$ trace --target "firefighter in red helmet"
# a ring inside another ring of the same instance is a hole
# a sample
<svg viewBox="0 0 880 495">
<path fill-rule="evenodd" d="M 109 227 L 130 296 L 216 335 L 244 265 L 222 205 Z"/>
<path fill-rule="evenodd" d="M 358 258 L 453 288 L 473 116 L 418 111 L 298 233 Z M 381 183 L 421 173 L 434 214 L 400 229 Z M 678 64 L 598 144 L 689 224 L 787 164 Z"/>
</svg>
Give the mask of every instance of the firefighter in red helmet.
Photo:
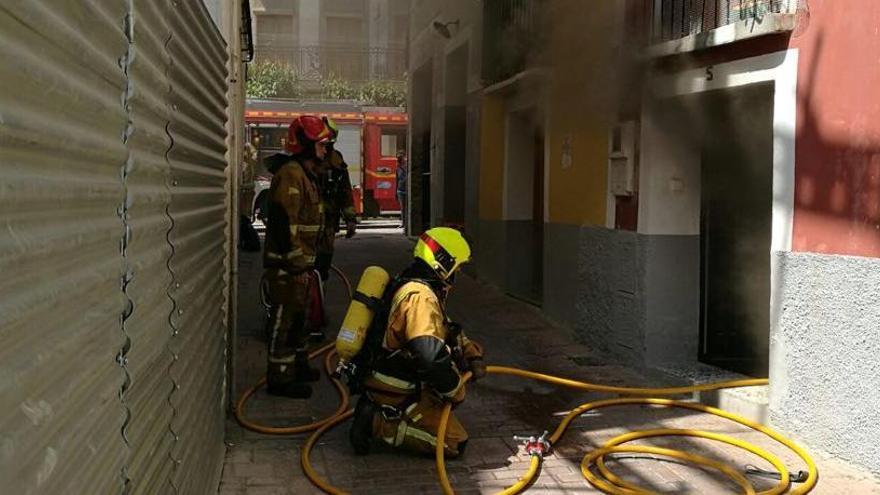
<svg viewBox="0 0 880 495">
<path fill-rule="evenodd" d="M 309 365 L 306 347 L 308 336 L 305 324 L 309 290 L 317 251 L 317 244 L 323 225 L 321 199 L 316 183 L 317 169 L 325 158 L 331 133 L 321 118 L 309 114 L 298 118 L 291 123 L 288 130 L 287 153 L 275 157 L 270 166 L 273 178 L 269 192 L 268 213 L 263 261 L 271 306 L 269 331 L 267 377 L 269 393 L 293 398 L 309 398 L 312 391 L 308 383 L 319 380 L 320 372 Z"/>
<path fill-rule="evenodd" d="M 351 183 L 347 165 L 342 154 L 334 147 L 339 135 L 339 130 L 335 122 L 328 117 L 324 117 L 324 121 L 331 133 L 331 138 L 327 156 L 323 163 L 319 173 L 322 197 L 324 205 L 324 224 L 323 235 L 319 242 L 316 263 L 316 268 L 324 281 L 328 279 L 334 252 L 335 237 L 339 229 L 340 219 L 344 220 L 346 227 L 346 239 L 354 236 L 356 232 L 356 216 L 353 200 Z"/>
</svg>

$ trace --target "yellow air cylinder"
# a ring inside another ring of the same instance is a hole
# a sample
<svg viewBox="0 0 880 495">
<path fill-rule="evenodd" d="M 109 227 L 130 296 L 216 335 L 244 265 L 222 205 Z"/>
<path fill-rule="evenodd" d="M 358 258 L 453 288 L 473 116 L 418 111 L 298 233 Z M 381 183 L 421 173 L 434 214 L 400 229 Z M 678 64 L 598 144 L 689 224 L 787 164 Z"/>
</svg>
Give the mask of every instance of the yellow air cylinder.
<svg viewBox="0 0 880 495">
<path fill-rule="evenodd" d="M 346 365 L 362 348 L 374 316 L 374 309 L 367 304 L 372 300 L 378 301 L 382 296 L 390 280 L 388 272 L 379 266 L 370 266 L 365 269 L 358 284 L 355 295 L 350 304 L 335 343 L 339 359 L 340 369 Z"/>
</svg>

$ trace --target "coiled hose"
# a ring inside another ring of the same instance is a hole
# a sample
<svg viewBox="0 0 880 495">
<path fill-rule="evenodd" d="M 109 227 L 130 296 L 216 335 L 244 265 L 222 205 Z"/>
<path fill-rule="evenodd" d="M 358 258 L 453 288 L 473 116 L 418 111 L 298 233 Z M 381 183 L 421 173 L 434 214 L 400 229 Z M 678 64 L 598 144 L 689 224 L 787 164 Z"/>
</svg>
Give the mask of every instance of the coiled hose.
<svg viewBox="0 0 880 495">
<path fill-rule="evenodd" d="M 623 434 L 613 438 L 600 448 L 587 453 L 581 461 L 581 473 L 590 484 L 605 493 L 615 495 L 653 495 L 657 493 L 639 487 L 622 479 L 610 471 L 604 462 L 607 455 L 622 453 L 638 453 L 668 457 L 718 471 L 733 481 L 747 495 L 776 495 L 788 492 L 791 487 L 789 470 L 777 456 L 754 444 L 726 435 L 706 431 L 683 429 L 654 429 Z M 548 439 L 550 446 L 558 443 L 573 420 L 586 412 L 603 408 L 630 405 L 647 405 L 687 409 L 710 414 L 730 420 L 765 434 L 794 452 L 804 461 L 808 469 L 806 478 L 801 485 L 789 492 L 794 495 L 808 494 L 818 482 L 818 472 L 815 463 L 806 451 L 774 430 L 735 414 L 706 405 L 653 397 L 768 384 L 767 379 L 747 379 L 680 387 L 654 388 L 635 388 L 600 385 L 504 366 L 487 366 L 487 373 L 521 377 L 577 390 L 645 397 L 628 397 L 587 402 L 568 412 Z M 316 487 L 328 494 L 343 495 L 348 493 L 326 482 L 310 463 L 310 455 L 319 438 L 328 431 L 351 417 L 354 412 L 348 408 L 351 399 L 345 385 L 333 375 L 334 343 L 329 343 L 309 353 L 310 360 L 324 354 L 324 368 L 340 396 L 340 405 L 332 415 L 306 425 L 287 427 L 273 427 L 258 424 L 245 419 L 245 405 L 259 388 L 267 382 L 265 378 L 243 393 L 235 408 L 235 417 L 242 426 L 253 431 L 275 435 L 286 435 L 313 432 L 302 447 L 301 465 L 305 474 Z M 644 445 L 623 445 L 636 440 L 663 436 L 685 436 L 714 440 L 744 449 L 767 460 L 778 472 L 780 481 L 771 489 L 757 493 L 749 480 L 736 468 L 713 459 L 677 450 Z M 446 471 L 444 449 L 447 426 L 452 404 L 445 404 L 437 436 L 436 461 L 438 478 L 443 494 L 450 495 L 455 494 Z M 542 454 L 532 454 L 528 470 L 513 485 L 501 491 L 499 495 L 511 495 L 523 491 L 535 481 L 543 458 Z M 346 276 L 334 265 L 333 270 L 342 278 L 351 297 L 352 287 Z M 468 380 L 472 377 L 468 372 L 464 378 Z"/>
<path fill-rule="evenodd" d="M 291 435 L 304 433 L 316 430 L 333 419 L 345 413 L 350 402 L 350 397 L 346 385 L 334 376 L 334 370 L 331 365 L 332 359 L 335 354 L 335 344 L 331 342 L 324 345 L 309 353 L 310 360 L 326 353 L 324 361 L 324 369 L 334 386 L 340 398 L 340 403 L 336 411 L 331 415 L 309 424 L 289 427 L 276 427 L 264 425 L 246 419 L 245 410 L 248 400 L 262 387 L 266 385 L 267 379 L 264 375 L 255 385 L 244 391 L 236 404 L 234 411 L 235 418 L 242 427 L 256 432 L 273 435 Z M 349 299 L 354 295 L 350 281 L 338 267 L 331 265 L 332 271 L 338 275 L 345 285 Z M 260 286 L 261 305 L 268 308 L 268 292 L 266 279 L 261 277 Z"/>
</svg>

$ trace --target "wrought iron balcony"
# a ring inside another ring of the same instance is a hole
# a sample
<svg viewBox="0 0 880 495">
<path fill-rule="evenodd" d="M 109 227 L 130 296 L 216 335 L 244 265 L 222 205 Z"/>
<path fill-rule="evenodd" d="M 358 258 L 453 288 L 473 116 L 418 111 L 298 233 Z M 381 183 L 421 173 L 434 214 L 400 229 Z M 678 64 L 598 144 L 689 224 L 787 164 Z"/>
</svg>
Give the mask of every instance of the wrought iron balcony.
<svg viewBox="0 0 880 495">
<path fill-rule="evenodd" d="M 703 33 L 727 25 L 743 21 L 762 22 L 765 17 L 771 14 L 794 13 L 798 5 L 798 0 L 644 0 L 645 7 L 651 14 L 645 18 L 651 20 L 650 33 L 650 43 L 657 43 L 679 39 L 691 35 Z"/>
<path fill-rule="evenodd" d="M 393 47 L 381 48 L 345 45 L 337 46 L 328 45 L 316 46 L 285 46 L 279 43 L 264 43 L 259 38 L 256 50 L 256 60 L 271 60 L 287 64 L 295 68 L 303 80 L 315 80 L 333 75 L 354 82 L 372 80 L 381 80 L 404 81 L 407 68 L 406 51 L 404 47 Z"/>
<path fill-rule="evenodd" d="M 533 50 L 541 44 L 539 39 L 540 33 L 538 16 L 543 2 L 539 0 L 483 0 L 483 65 L 482 77 L 485 83 L 490 85 L 508 78 L 526 69 Z"/>
</svg>

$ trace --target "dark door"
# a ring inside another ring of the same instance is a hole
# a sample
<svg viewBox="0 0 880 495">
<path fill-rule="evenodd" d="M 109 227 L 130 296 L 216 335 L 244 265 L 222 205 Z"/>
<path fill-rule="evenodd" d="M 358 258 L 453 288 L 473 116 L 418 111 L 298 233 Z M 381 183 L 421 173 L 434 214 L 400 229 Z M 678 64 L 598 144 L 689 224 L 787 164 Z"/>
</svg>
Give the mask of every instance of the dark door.
<svg viewBox="0 0 880 495">
<path fill-rule="evenodd" d="M 464 225 L 465 189 L 465 167 L 466 135 L 466 108 L 462 106 L 447 106 L 445 110 L 445 147 L 444 172 L 443 223 L 460 225 Z"/>
<path fill-rule="evenodd" d="M 533 225 L 532 246 L 533 256 L 532 260 L 534 276 L 532 282 L 532 297 L 541 306 L 543 301 L 543 266 L 544 252 L 543 247 L 544 235 L 544 137 L 542 129 L 539 124 L 535 129 L 534 140 L 534 155 L 533 160 L 534 164 L 533 179 L 533 206 L 532 221 Z"/>
<path fill-rule="evenodd" d="M 727 369 L 755 376 L 768 376 L 770 314 L 770 261 L 772 206 L 773 135 L 772 122 L 772 87 L 767 84 L 739 89 L 714 92 L 700 97 L 696 106 L 704 120 L 704 136 L 702 149 L 701 228 L 701 337 L 700 360 Z"/>
<path fill-rule="evenodd" d="M 413 73 L 413 107 L 411 111 L 412 119 L 411 124 L 412 140 L 409 183 L 411 187 L 408 200 L 411 208 L 409 215 L 412 221 L 408 224 L 409 234 L 418 234 L 427 229 L 431 223 L 431 140 L 432 130 L 431 126 L 433 83 L 433 67 L 431 62 L 427 62 Z"/>
<path fill-rule="evenodd" d="M 446 107 L 445 106 L 443 185 L 443 220 L 445 224 L 464 225 L 465 215 L 465 172 L 467 129 L 466 92 L 468 57 L 468 45 L 466 44 L 458 48 L 447 57 L 445 93 Z"/>
</svg>

